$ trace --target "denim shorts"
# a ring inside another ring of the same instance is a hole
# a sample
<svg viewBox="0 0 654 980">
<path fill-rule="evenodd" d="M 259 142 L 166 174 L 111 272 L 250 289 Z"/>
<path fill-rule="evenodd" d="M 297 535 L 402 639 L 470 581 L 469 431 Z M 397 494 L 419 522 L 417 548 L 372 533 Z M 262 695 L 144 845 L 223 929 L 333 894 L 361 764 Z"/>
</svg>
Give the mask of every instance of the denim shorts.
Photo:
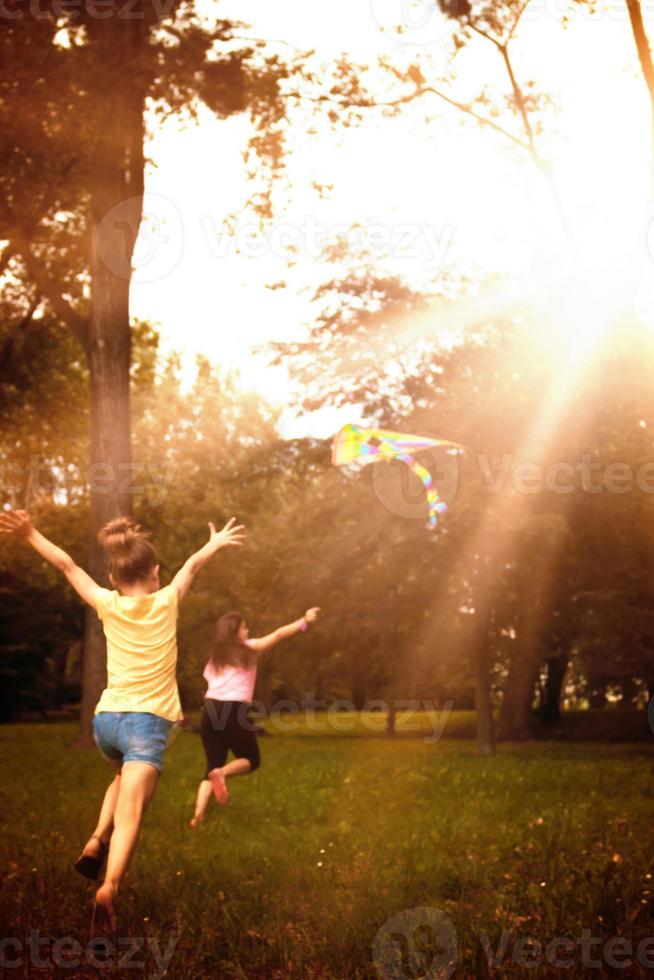
<svg viewBox="0 0 654 980">
<path fill-rule="evenodd" d="M 111 762 L 141 762 L 150 764 L 160 773 L 163 769 L 163 761 L 164 753 L 177 730 L 177 725 L 157 715 L 143 712 L 99 712 L 93 718 L 93 732 L 95 741 L 102 755 Z"/>
</svg>

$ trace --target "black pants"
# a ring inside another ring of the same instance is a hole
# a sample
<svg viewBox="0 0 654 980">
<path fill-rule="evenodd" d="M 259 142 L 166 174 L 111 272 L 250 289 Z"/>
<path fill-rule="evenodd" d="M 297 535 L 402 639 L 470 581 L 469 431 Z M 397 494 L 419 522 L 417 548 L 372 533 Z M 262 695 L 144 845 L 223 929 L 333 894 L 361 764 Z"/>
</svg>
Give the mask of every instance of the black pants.
<svg viewBox="0 0 654 980">
<path fill-rule="evenodd" d="M 236 701 L 219 701 L 206 698 L 201 723 L 201 736 L 207 761 L 206 779 L 211 770 L 223 767 L 227 760 L 228 752 L 231 750 L 235 758 L 246 758 L 250 763 L 252 772 L 260 766 L 260 756 L 254 726 L 247 716 L 248 703 Z"/>
</svg>

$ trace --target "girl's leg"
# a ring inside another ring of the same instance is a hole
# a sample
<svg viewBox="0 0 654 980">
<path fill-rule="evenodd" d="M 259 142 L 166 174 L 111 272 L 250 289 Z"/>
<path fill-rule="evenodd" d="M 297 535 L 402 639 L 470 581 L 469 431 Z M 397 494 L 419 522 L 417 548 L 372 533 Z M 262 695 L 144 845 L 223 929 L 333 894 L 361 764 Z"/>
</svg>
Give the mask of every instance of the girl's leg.
<svg viewBox="0 0 654 980">
<path fill-rule="evenodd" d="M 226 779 L 231 776 L 241 775 L 249 773 L 252 769 L 252 764 L 247 758 L 236 758 L 226 765 L 220 768 L 213 769 L 208 775 L 213 792 L 216 798 L 221 805 L 226 805 L 229 801 L 229 794 L 226 784 Z"/>
<path fill-rule="evenodd" d="M 219 803 L 226 804 L 229 800 L 229 795 L 226 783 L 228 777 L 246 774 L 256 770 L 260 763 L 260 756 L 255 731 L 247 716 L 248 706 L 246 702 L 233 702 L 231 712 L 229 716 L 226 733 L 228 745 L 235 757 L 229 764 L 217 765 L 213 770 L 209 771 L 208 776 L 211 781 L 214 793 Z"/>
<path fill-rule="evenodd" d="M 217 768 L 210 771 L 208 774 L 213 793 L 218 803 L 222 806 L 226 806 L 229 802 L 229 793 L 227 788 L 226 781 L 221 768 Z"/>
<path fill-rule="evenodd" d="M 229 723 L 233 708 L 233 702 L 220 702 L 210 699 L 205 699 L 201 723 L 201 736 L 207 762 L 207 777 L 203 782 L 208 781 L 211 788 L 219 803 L 225 805 L 229 798 L 223 778 L 214 781 L 213 774 L 220 771 L 226 763 L 229 749 Z"/>
<path fill-rule="evenodd" d="M 207 779 L 203 779 L 200 783 L 198 787 L 196 798 L 194 815 L 189 825 L 194 828 L 204 819 L 209 802 L 213 793 L 211 782 Z"/>
<path fill-rule="evenodd" d="M 224 778 L 250 773 L 252 769 L 252 765 L 249 759 L 243 758 L 236 758 L 222 768 L 221 772 Z"/>
<path fill-rule="evenodd" d="M 136 762 L 128 762 L 123 765 L 113 817 L 114 828 L 111 837 L 105 881 L 96 893 L 96 905 L 102 908 L 106 920 L 112 929 L 115 929 L 115 918 L 114 903 L 116 895 L 128 867 L 136 845 L 142 817 L 156 789 L 159 777 L 159 771 L 148 763 Z"/>
<path fill-rule="evenodd" d="M 120 786 L 120 772 L 121 764 L 115 763 L 117 773 L 105 793 L 97 824 L 89 840 L 83 849 L 82 854 L 95 857 L 100 855 L 103 846 L 107 848 L 113 829 L 114 813 Z"/>
</svg>

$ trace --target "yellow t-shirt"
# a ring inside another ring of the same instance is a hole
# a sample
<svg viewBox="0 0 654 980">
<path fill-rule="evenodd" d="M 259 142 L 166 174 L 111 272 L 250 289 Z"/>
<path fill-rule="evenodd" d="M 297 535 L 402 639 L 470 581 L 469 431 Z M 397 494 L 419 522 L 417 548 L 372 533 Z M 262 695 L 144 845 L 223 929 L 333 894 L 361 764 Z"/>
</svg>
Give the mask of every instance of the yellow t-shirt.
<svg viewBox="0 0 654 980">
<path fill-rule="evenodd" d="M 177 648 L 176 633 L 178 609 L 178 592 L 170 585 L 152 594 L 136 597 L 124 596 L 115 590 L 101 589 L 96 604 L 98 615 L 102 622 L 107 642 L 107 683 L 94 712 L 148 712 L 174 722 L 183 718 L 176 680 Z"/>
</svg>

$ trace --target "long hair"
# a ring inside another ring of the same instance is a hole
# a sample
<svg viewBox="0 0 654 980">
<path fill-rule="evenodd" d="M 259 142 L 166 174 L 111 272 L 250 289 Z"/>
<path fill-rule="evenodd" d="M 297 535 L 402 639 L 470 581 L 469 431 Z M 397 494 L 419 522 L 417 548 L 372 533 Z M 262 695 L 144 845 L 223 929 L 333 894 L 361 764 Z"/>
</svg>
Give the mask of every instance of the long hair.
<svg viewBox="0 0 654 980">
<path fill-rule="evenodd" d="M 146 579 L 158 560 L 156 552 L 147 534 L 138 524 L 127 518 L 118 518 L 107 523 L 98 534 L 98 540 L 107 553 L 107 570 L 117 584 L 131 585 L 140 580 Z"/>
<path fill-rule="evenodd" d="M 209 658 L 215 670 L 219 670 L 228 665 L 249 669 L 256 658 L 255 652 L 244 643 L 238 636 L 238 632 L 245 619 L 239 612 L 230 612 L 219 618 L 215 624 L 213 636 L 209 652 Z"/>
</svg>

